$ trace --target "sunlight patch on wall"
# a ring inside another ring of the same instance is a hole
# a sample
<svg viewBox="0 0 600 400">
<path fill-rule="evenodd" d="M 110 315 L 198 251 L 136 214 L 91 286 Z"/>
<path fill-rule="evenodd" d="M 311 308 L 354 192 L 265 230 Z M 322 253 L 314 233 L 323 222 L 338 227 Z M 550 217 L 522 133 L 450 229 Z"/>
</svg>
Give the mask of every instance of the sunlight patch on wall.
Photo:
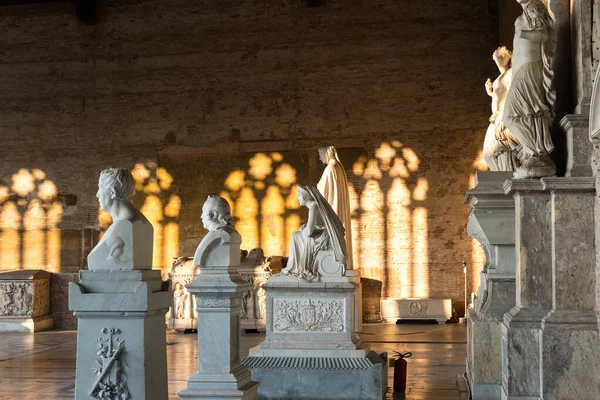
<svg viewBox="0 0 600 400">
<path fill-rule="evenodd" d="M 60 272 L 60 265 L 61 237 L 58 227 L 64 211 L 64 206 L 61 200 L 55 183 L 48 179 L 45 172 L 39 169 L 30 169 L 22 168 L 10 177 L 10 184 L 4 185 L 0 184 L 0 269 L 43 269 L 53 272 Z"/>
<path fill-rule="evenodd" d="M 231 206 L 236 228 L 242 237 L 242 249 L 249 250 L 260 247 L 264 252 L 266 256 L 281 255 L 286 256 L 292 233 L 300 227 L 300 218 L 298 214 L 299 206 L 297 199 L 296 187 L 297 181 L 296 171 L 290 164 L 286 163 L 283 154 L 276 152 L 270 153 L 257 153 L 249 159 L 247 170 L 235 170 L 230 172 L 223 183 L 224 189 L 220 192 L 221 197 L 227 199 Z"/>
</svg>

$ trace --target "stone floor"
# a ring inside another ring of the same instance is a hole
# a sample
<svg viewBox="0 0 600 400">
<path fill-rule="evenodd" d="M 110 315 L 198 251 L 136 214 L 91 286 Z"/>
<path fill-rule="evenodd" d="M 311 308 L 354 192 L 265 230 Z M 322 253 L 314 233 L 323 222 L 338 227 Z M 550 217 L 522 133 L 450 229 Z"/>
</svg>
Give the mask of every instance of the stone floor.
<svg viewBox="0 0 600 400">
<path fill-rule="evenodd" d="M 406 395 L 393 394 L 390 387 L 388 399 L 427 400 L 463 400 L 467 398 L 466 388 L 463 377 L 466 357 L 466 329 L 465 325 L 365 324 L 363 338 L 377 352 L 387 351 L 391 355 L 393 350 L 413 352 L 413 356 L 409 360 L 407 390 Z M 76 346 L 76 331 L 49 331 L 34 334 L 0 334 L 0 400 L 13 399 L 34 399 L 38 400 L 55 399 L 72 399 L 74 395 Z M 195 372 L 197 354 L 196 335 L 171 332 L 167 334 L 167 351 L 170 399 L 178 399 L 175 393 L 185 387 L 187 378 Z M 250 348 L 260 343 L 265 337 L 261 334 L 242 334 L 242 356 L 246 356 Z M 390 369 L 389 385 L 392 385 L 393 369 Z"/>
</svg>

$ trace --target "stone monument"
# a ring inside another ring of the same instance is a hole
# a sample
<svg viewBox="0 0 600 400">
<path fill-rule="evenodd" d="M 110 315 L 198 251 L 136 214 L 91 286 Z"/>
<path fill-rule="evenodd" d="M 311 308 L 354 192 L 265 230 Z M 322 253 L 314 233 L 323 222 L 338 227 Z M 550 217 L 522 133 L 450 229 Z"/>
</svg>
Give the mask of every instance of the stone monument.
<svg viewBox="0 0 600 400">
<path fill-rule="evenodd" d="M 473 399 L 490 400 L 500 399 L 502 378 L 502 323 L 504 314 L 515 306 L 516 291 L 515 216 L 515 203 L 512 197 L 505 194 L 503 187 L 505 180 L 512 178 L 512 172 L 487 172 L 477 171 L 474 188 L 467 192 L 465 203 L 470 205 L 467 229 L 468 234 L 479 242 L 484 250 L 486 262 L 480 276 L 480 285 L 474 307 L 467 310 L 468 337 L 467 356 L 467 374 Z"/>
<path fill-rule="evenodd" d="M 495 79 L 493 84 L 489 78 L 485 84 L 486 92 L 492 99 L 492 114 L 489 120 L 490 124 L 486 132 L 483 149 L 483 155 L 490 171 L 514 171 L 519 167 L 518 151 L 520 146 L 507 127 L 502 121 L 502 113 L 512 77 L 512 71 L 510 64 L 512 54 L 505 46 L 496 48 L 492 56 L 501 74 Z"/>
<path fill-rule="evenodd" d="M 276 256 L 265 258 L 263 250 L 259 248 L 250 250 L 250 252 L 242 251 L 242 257 L 239 272 L 241 278 L 250 284 L 250 289 L 243 294 L 242 301 L 241 328 L 247 331 L 259 330 L 263 332 L 266 328 L 266 292 L 262 286 L 266 283 L 271 276 L 280 272 L 282 268 L 282 257 Z"/>
<path fill-rule="evenodd" d="M 186 285 L 193 282 L 197 277 L 199 273 L 198 267 L 193 264 L 193 258 L 189 257 L 179 257 L 174 259 L 169 276 L 171 282 L 172 294 L 168 323 L 168 328 L 180 331 L 192 331 L 197 329 L 196 298 L 187 290 Z"/>
<path fill-rule="evenodd" d="M 151 224 L 130 202 L 134 189 L 134 181 L 128 170 L 111 168 L 100 173 L 98 196 L 101 209 L 110 214 L 114 221 L 88 257 L 89 271 L 80 271 L 80 283 L 69 283 L 69 307 L 78 319 L 77 353 L 75 395 L 76 399 L 166 399 L 168 395 L 167 379 L 165 314 L 168 309 L 170 296 L 168 283 L 162 281 L 160 270 L 152 270 L 153 229 Z"/>
<path fill-rule="evenodd" d="M 550 63 L 556 47 L 556 39 L 553 26 L 554 22 L 545 5 L 539 0 L 517 0 L 524 10 L 515 22 L 515 31 L 512 60 L 512 80 L 504 106 L 502 121 L 521 145 L 520 165 L 513 175 L 515 179 L 544 177 L 554 175 L 557 170 L 549 155 L 554 149 L 550 133 L 550 127 L 553 117 L 553 109 L 556 95 L 552 87 L 553 74 Z"/>
<path fill-rule="evenodd" d="M 198 278 L 186 287 L 196 298 L 198 321 L 198 372 L 189 378 L 187 389 L 178 393 L 179 398 L 196 399 L 257 399 L 257 383 L 251 381 L 250 372 L 241 365 L 239 349 L 240 343 L 240 318 L 243 293 L 249 289 L 249 284 L 242 281 L 238 273 L 240 265 L 240 251 L 241 237 L 234 227 L 233 220 L 230 214 L 230 207 L 226 200 L 217 196 L 209 196 L 203 206 L 201 218 L 204 226 L 209 232 L 202 240 L 197 248 L 194 258 L 194 263 L 200 270 Z"/>
<path fill-rule="evenodd" d="M 281 273 L 270 278 L 264 286 L 267 293 L 267 334 L 264 342 L 251 350 L 244 363 L 252 372 L 252 379 L 259 382 L 259 398 L 264 399 L 292 398 L 297 399 L 327 398 L 344 399 L 383 399 L 387 388 L 387 366 L 385 360 L 386 355 L 378 355 L 363 344 L 355 325 L 354 303 L 358 284 L 350 277 L 345 276 L 346 251 L 342 223 L 326 200 L 315 187 L 298 187 L 298 197 L 299 203 L 309 209 L 308 222 L 292 235 L 288 263 Z"/>
<path fill-rule="evenodd" d="M 50 295 L 50 273 L 43 270 L 17 270 L 13 271 L 0 272 L 0 332 L 15 332 L 30 333 L 53 328 L 53 318 L 49 311 Z"/>
</svg>

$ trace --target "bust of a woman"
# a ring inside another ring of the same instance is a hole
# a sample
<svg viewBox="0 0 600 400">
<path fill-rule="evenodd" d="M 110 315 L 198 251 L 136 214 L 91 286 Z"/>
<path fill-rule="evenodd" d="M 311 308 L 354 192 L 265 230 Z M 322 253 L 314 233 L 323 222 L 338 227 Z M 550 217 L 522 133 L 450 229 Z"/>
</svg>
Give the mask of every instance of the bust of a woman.
<svg viewBox="0 0 600 400">
<path fill-rule="evenodd" d="M 117 269 L 122 270 L 152 269 L 153 239 L 153 228 L 151 224 L 140 211 L 135 208 L 131 201 L 135 186 L 133 178 L 128 170 L 119 168 L 110 168 L 101 172 L 99 180 L 97 196 L 101 209 L 111 215 L 113 222 L 101 239 L 88 256 L 88 269 L 93 270 Z"/>
</svg>

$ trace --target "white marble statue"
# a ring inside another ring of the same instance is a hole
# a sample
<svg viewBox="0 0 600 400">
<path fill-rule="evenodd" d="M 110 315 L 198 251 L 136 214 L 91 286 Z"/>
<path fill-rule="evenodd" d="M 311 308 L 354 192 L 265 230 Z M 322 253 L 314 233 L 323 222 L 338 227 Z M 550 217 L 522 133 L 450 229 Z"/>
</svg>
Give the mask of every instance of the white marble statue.
<svg viewBox="0 0 600 400">
<path fill-rule="evenodd" d="M 515 172 L 514 177 L 518 179 L 527 178 L 536 178 L 554 175 L 556 170 L 554 163 L 549 156 L 554 148 L 550 133 L 555 97 L 555 92 L 552 87 L 553 74 L 549 60 L 554 54 L 556 46 L 555 32 L 553 28 L 554 21 L 544 3 L 538 0 L 518 0 L 524 10 L 515 22 L 515 33 L 513 45 L 512 68 L 513 72 L 511 85 L 505 101 L 502 120 L 522 146 L 520 159 L 521 165 Z"/>
<path fill-rule="evenodd" d="M 492 114 L 489 120 L 490 124 L 486 132 L 483 149 L 483 156 L 488 166 L 491 171 L 515 171 L 519 165 L 518 152 L 520 146 L 518 142 L 502 121 L 502 113 L 508 90 L 510 86 L 512 75 L 512 70 L 510 66 L 510 61 L 512 54 L 506 47 L 502 46 L 497 48 L 493 54 L 493 58 L 501 74 L 492 82 L 489 78 L 485 84 L 486 92 L 492 99 Z"/>
<path fill-rule="evenodd" d="M 221 197 L 213 195 L 209 195 L 203 206 L 201 218 L 204 226 L 209 232 L 202 240 L 197 248 L 194 258 L 194 265 L 201 267 L 212 267 L 235 266 L 240 266 L 240 251 L 241 237 L 234 227 L 234 222 L 230 214 L 230 207 L 227 201 Z"/>
<path fill-rule="evenodd" d="M 336 262 L 345 267 L 347 260 L 347 253 L 344 238 L 344 228 L 340 220 L 332 208 L 316 187 L 310 186 L 297 186 L 299 205 L 307 207 L 309 211 L 307 223 L 301 226 L 298 231 L 294 232 L 290 243 L 289 256 L 286 267 L 281 271 L 281 275 L 290 275 L 310 282 L 318 280 L 320 264 L 322 257 L 318 256 L 320 252 L 332 252 Z"/>
<path fill-rule="evenodd" d="M 317 187 L 320 192 L 330 205 L 344 226 L 345 232 L 345 240 L 347 252 L 347 269 L 353 269 L 353 263 L 351 221 L 351 214 L 347 176 L 343 166 L 340 161 L 335 147 L 331 146 L 322 146 L 318 150 L 320 160 L 327 165 L 322 175 Z"/>
<path fill-rule="evenodd" d="M 153 241 L 153 228 L 151 224 L 145 217 L 131 202 L 135 184 L 132 176 L 128 170 L 119 168 L 110 168 L 101 172 L 99 180 L 97 196 L 101 209 L 109 214 L 113 221 L 101 239 L 88 256 L 88 270 L 103 270 L 112 269 L 121 270 L 152 269 Z"/>
</svg>

